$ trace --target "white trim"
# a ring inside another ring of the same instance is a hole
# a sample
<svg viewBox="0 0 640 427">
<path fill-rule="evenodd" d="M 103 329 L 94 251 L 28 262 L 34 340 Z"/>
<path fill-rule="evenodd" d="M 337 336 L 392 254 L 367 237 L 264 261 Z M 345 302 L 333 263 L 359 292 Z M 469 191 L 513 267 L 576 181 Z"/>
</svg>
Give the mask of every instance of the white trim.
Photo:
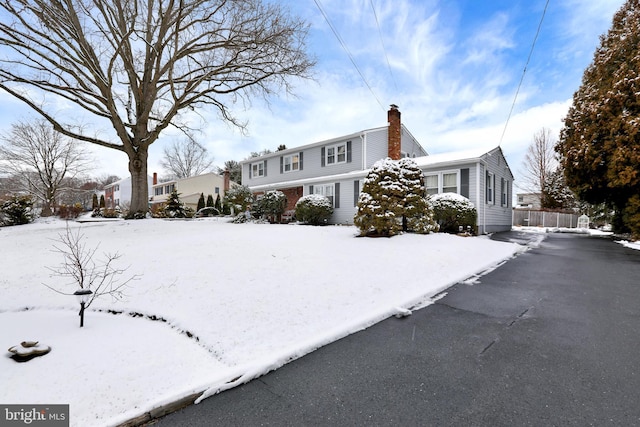
<svg viewBox="0 0 640 427">
<path fill-rule="evenodd" d="M 251 176 L 251 178 L 264 177 L 265 175 L 264 171 L 265 167 L 265 162 L 266 161 L 263 160 L 256 162 L 250 164 Z M 255 166 L 258 173 L 257 173 L 253 170 Z M 262 168 L 259 167 L 262 166 Z"/>
<path fill-rule="evenodd" d="M 344 142 L 331 145 L 325 147 L 325 166 L 331 166 L 339 164 L 347 163 L 347 141 Z M 344 151 L 343 153 L 344 159 L 341 161 L 338 159 L 340 154 L 338 153 L 340 147 L 344 147 Z M 330 156 L 328 151 L 332 149 L 335 151 L 333 156 L 335 160 L 333 162 L 329 162 L 329 158 Z"/>
<path fill-rule="evenodd" d="M 451 170 L 436 171 L 427 173 L 423 172 L 425 179 L 425 191 L 428 191 L 428 187 L 426 185 L 426 178 L 429 176 L 438 176 L 438 181 L 437 194 L 443 193 L 444 183 L 444 175 L 455 174 L 456 176 L 456 194 L 460 194 L 461 185 L 460 180 L 460 169 L 449 169 Z"/>
<path fill-rule="evenodd" d="M 283 158 L 283 173 L 287 173 L 299 171 L 300 169 L 300 152 L 296 152 L 298 153 L 293 153 L 289 155 L 282 156 Z M 290 169 L 288 170 L 286 169 L 287 163 L 287 159 L 289 159 L 289 163 Z M 294 162 L 292 158 L 297 157 L 297 162 Z M 298 166 L 294 168 L 294 165 Z"/>
</svg>

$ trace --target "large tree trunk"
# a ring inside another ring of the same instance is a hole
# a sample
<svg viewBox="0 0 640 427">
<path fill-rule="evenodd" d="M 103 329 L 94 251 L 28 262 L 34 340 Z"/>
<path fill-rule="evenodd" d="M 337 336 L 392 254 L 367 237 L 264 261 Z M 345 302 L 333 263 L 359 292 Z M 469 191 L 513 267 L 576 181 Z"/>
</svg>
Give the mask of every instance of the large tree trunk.
<svg viewBox="0 0 640 427">
<path fill-rule="evenodd" d="M 148 147 L 140 147 L 137 152 L 129 154 L 129 170 L 131 174 L 131 180 L 132 190 L 131 197 L 130 214 L 133 214 L 137 212 L 147 212 L 149 203 L 149 195 L 147 169 Z"/>
</svg>

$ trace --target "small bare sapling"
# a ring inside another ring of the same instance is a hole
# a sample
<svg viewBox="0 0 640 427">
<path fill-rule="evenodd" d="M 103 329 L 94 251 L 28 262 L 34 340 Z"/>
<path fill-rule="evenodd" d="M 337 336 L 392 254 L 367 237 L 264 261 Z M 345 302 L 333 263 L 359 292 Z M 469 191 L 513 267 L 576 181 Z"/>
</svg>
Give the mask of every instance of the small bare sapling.
<svg viewBox="0 0 640 427">
<path fill-rule="evenodd" d="M 47 288 L 64 295 L 73 295 L 76 290 L 89 290 L 93 293 L 83 307 L 88 308 L 95 299 L 108 294 L 114 302 L 122 300 L 125 296 L 123 291 L 131 281 L 139 279 L 137 275 L 133 275 L 126 278 L 121 278 L 128 268 L 119 268 L 115 265 L 122 255 L 118 253 L 112 254 L 104 252 L 102 260 L 96 260 L 95 258 L 99 245 L 89 248 L 85 242 L 85 236 L 79 228 L 74 231 L 67 225 L 66 232 L 59 234 L 59 239 L 55 239 L 54 250 L 63 256 L 63 261 L 58 267 L 46 267 L 51 271 L 51 275 L 70 279 L 64 287 L 75 285 L 71 292 L 66 292 L 52 286 L 44 284 Z"/>
</svg>

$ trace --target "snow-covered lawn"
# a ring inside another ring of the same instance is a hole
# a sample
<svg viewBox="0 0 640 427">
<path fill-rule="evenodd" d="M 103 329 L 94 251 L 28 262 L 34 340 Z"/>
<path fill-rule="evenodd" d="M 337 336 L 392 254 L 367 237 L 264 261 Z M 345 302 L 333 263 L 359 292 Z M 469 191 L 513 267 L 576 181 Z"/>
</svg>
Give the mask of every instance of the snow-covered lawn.
<svg viewBox="0 0 640 427">
<path fill-rule="evenodd" d="M 126 300 L 113 303 L 110 298 L 97 299 L 85 313 L 85 328 L 79 328 L 78 304 L 74 297 L 54 293 L 42 283 L 72 292 L 77 289 L 46 269 L 59 265 L 63 257 L 52 249 L 59 234 L 65 231 L 65 221 L 53 220 L 0 229 L 0 257 L 3 267 L 0 279 L 0 346 L 6 349 L 28 339 L 52 347 L 50 354 L 19 364 L 7 357 L 0 358 L 0 402 L 7 404 L 70 404 L 72 426 L 115 425 L 163 404 L 206 389 L 206 396 L 247 381 L 331 342 L 404 310 L 429 305 L 432 297 L 452 285 L 492 267 L 524 249 L 516 244 L 491 241 L 486 237 L 461 237 L 441 234 L 423 235 L 402 235 L 391 238 L 356 238 L 357 229 L 346 226 L 315 227 L 294 225 L 231 224 L 217 218 L 186 221 L 148 220 L 69 224 L 73 228 L 80 227 L 89 247 L 100 245 L 96 257 L 106 252 L 123 254 L 119 265 L 140 277 L 126 289 Z M 116 310 L 125 314 L 109 314 L 106 310 Z"/>
</svg>

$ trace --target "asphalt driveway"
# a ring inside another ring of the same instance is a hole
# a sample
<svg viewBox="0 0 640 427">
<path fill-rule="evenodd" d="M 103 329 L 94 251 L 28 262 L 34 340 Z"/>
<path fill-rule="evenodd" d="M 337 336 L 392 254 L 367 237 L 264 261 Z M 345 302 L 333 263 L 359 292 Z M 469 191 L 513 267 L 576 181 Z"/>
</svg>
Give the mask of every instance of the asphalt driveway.
<svg viewBox="0 0 640 427">
<path fill-rule="evenodd" d="M 358 426 L 362 425 L 461 426 L 640 425 L 640 252 L 625 248 L 608 239 L 566 234 L 550 234 L 540 246 L 521 255 L 471 284 L 457 284 L 432 305 L 401 319 L 392 318 L 322 348 L 263 377 L 160 419 L 157 426 Z"/>
</svg>

